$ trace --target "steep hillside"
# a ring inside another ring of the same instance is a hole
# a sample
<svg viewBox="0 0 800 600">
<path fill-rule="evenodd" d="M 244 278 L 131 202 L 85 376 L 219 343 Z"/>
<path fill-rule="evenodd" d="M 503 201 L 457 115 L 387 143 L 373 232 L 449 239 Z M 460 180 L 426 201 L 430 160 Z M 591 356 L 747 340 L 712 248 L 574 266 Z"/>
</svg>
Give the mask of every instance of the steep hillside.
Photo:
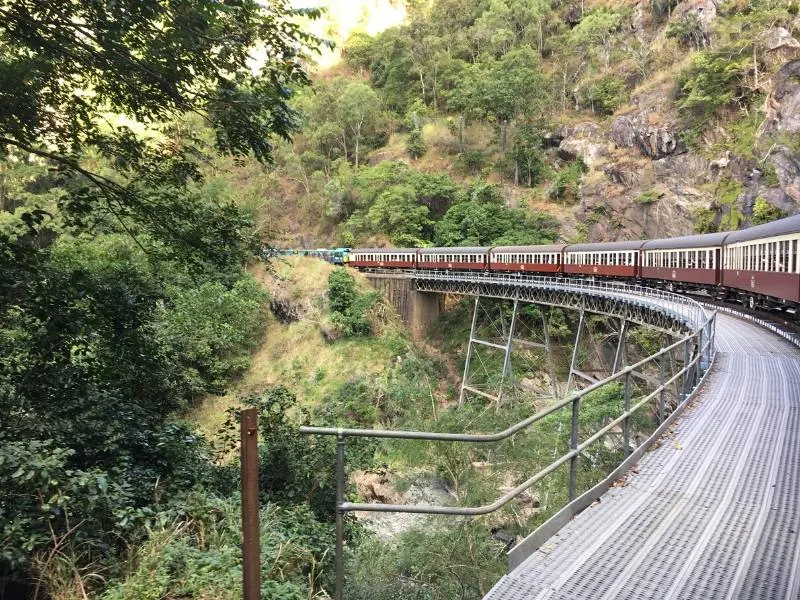
<svg viewBox="0 0 800 600">
<path fill-rule="evenodd" d="M 573 3 L 550 0 L 432 0 L 407 5 L 405 23 L 373 35 L 355 27 L 339 50 L 343 62 L 320 70 L 315 77 L 316 92 L 296 101 L 305 123 L 303 134 L 280 149 L 277 168 L 268 173 L 271 199 L 262 211 L 272 238 L 280 245 L 331 245 L 537 242 L 541 239 L 602 240 L 673 235 L 745 226 L 797 212 L 800 205 L 800 129 L 796 116 L 800 102 L 800 22 L 797 2 L 780 0 L 601 0 Z M 504 224 L 487 230 L 476 224 L 490 220 L 478 207 L 490 203 L 513 209 Z M 397 173 L 406 167 L 437 182 L 416 185 Z M 528 226 L 510 232 L 509 221 L 528 221 Z"/>
</svg>

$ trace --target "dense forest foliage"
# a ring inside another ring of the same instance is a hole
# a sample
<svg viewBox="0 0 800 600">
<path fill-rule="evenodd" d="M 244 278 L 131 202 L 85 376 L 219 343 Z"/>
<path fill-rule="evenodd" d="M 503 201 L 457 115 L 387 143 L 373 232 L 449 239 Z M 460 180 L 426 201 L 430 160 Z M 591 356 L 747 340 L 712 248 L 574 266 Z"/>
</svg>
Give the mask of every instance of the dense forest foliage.
<svg viewBox="0 0 800 600">
<path fill-rule="evenodd" d="M 778 157 L 797 154 L 797 139 L 762 127 L 770 77 L 780 68 L 764 35 L 779 28 L 798 35 L 798 4 L 793 0 L 729 0 L 715 4 L 714 18 L 699 15 L 697 0 L 592 1 L 538 0 L 408 0 L 405 23 L 372 36 L 358 29 L 340 43 L 343 63 L 310 79 L 313 53 L 327 42 L 305 33 L 306 19 L 320 17 L 319 10 L 293 10 L 287 0 L 118 0 L 111 2 L 4 0 L 0 2 L 0 482 L 0 596 L 64 599 L 239 598 L 241 572 L 238 468 L 235 456 L 236 409 L 247 404 L 261 409 L 262 590 L 265 598 L 325 598 L 332 580 L 333 450 L 328 442 L 298 435 L 301 422 L 485 431 L 500 429 L 530 413 L 529 404 L 454 406 L 447 369 L 458 363 L 469 315 L 464 304 L 451 309 L 434 334 L 438 349 L 413 344 L 376 293 L 365 292 L 343 271 L 333 271 L 313 297 L 314 335 L 339 355 L 381 357 L 385 364 L 337 379 L 320 365 L 309 375 L 299 359 L 268 385 L 245 389 L 213 435 L 200 433 L 189 418 L 205 400 L 235 389 L 263 346 L 267 323 L 292 320 L 261 283 L 266 247 L 282 245 L 463 245 L 530 244 L 588 237 L 592 226 L 618 218 L 610 204 L 583 205 L 597 179 L 618 178 L 614 154 L 590 166 L 591 152 L 561 147 L 566 130 L 598 131 L 651 92 L 676 119 L 677 146 L 707 160 L 728 148 L 739 171 L 721 172 L 689 191 L 714 198 L 692 215 L 697 230 L 769 221 L 785 214 L 770 198 L 754 195 L 748 216 L 739 208 L 752 167 L 771 188 L 785 187 Z M 348 522 L 348 598 L 479 598 L 504 570 L 503 545 L 488 533 L 499 525 L 521 534 L 544 517 L 564 492 L 555 481 L 543 510 L 413 528 L 386 540 Z M 534 439 L 494 449 L 491 459 L 503 468 L 488 476 L 476 468 L 488 458 L 468 448 L 358 444 L 348 448 L 348 464 L 354 471 L 384 474 L 401 470 L 397 488 L 443 480 L 453 501 L 474 504 L 493 500 L 499 487 L 542 464 L 541 449 L 565 444 L 555 417 Z M 646 223 L 651 207 L 667 202 L 666 186 L 648 179 L 654 157 L 646 155 L 630 168 L 644 174 L 624 200 Z M 596 396 L 588 418 L 603 423 L 619 402 L 619 389 Z M 569 319 L 557 312 L 550 318 L 553 340 L 565 342 Z M 616 460 L 611 450 L 597 454 L 600 467 Z M 522 318 L 535 322 L 542 316 L 533 309 Z"/>
<path fill-rule="evenodd" d="M 240 577 L 220 573 L 237 569 L 236 477 L 215 461 L 215 449 L 177 416 L 209 393 L 220 393 L 249 364 L 250 352 L 260 342 L 268 299 L 264 290 L 244 271 L 260 246 L 251 213 L 218 193 L 205 177 L 216 155 L 238 156 L 269 163 L 274 157 L 275 138 L 286 138 L 299 127 L 297 111 L 288 102 L 294 90 L 308 84 L 302 61 L 320 43 L 295 24 L 299 14 L 279 0 L 266 9 L 256 2 L 44 2 L 26 0 L 0 3 L 0 475 L 0 597 L 82 598 L 107 591 L 109 597 L 164 597 L 167 583 L 147 577 L 115 591 L 126 552 L 176 523 L 158 553 L 162 568 L 187 572 L 183 589 L 236 589 Z M 324 541 L 325 526 L 310 510 L 288 504 L 281 509 L 267 504 L 265 514 L 273 540 L 294 539 L 295 531 Z M 300 544 L 291 568 L 266 581 L 264 589 L 290 595 L 307 586 L 305 567 L 326 554 L 327 544 Z M 196 554 L 212 547 L 219 567 L 208 573 L 209 557 Z M 269 48 L 261 65 L 254 69 L 251 51 Z"/>
<path fill-rule="evenodd" d="M 451 219 L 476 211 L 454 206 L 474 198 L 472 186 L 493 183 L 504 205 L 523 209 L 530 219 L 549 212 L 569 225 L 555 234 L 567 239 L 625 236 L 625 225 L 634 224 L 634 236 L 648 233 L 648 215 L 691 200 L 685 211 L 677 213 L 675 235 L 709 220 L 706 230 L 752 222 L 755 201 L 778 214 L 798 204 L 791 173 L 782 174 L 781 147 L 794 148 L 787 135 L 764 128 L 772 75 L 797 53 L 797 2 L 777 0 L 568 2 L 560 0 L 407 1 L 405 23 L 372 36 L 357 28 L 340 44 L 344 63 L 316 78 L 313 92 L 304 91 L 296 103 L 303 114 L 303 130 L 290 145 L 280 147 L 273 176 L 299 204 L 287 219 L 273 218 L 282 230 L 281 243 L 292 244 L 312 236 L 338 244 L 437 244 L 459 238 L 439 235 L 435 225 L 452 206 Z M 542 238 L 526 227 L 507 236 L 465 235 L 460 241 L 536 241 Z M 395 185 L 376 189 L 370 169 Z M 597 220 L 609 220 L 613 226 L 591 231 Z M 427 191 L 420 178 L 440 177 Z M 746 178 L 758 169 L 760 188 Z M 692 156 L 698 166 L 687 166 L 680 156 Z M 422 171 L 409 181 L 402 171 Z M 398 207 L 393 216 L 386 208 L 387 203 Z M 456 194 L 446 176 L 462 189 Z M 384 164 L 403 161 L 401 168 Z"/>
</svg>

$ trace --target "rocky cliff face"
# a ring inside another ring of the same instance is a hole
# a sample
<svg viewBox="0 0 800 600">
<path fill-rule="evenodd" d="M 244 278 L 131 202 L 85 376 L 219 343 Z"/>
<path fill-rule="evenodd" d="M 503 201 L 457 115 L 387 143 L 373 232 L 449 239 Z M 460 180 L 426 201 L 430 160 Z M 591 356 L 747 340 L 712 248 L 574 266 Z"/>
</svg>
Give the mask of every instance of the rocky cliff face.
<svg viewBox="0 0 800 600">
<path fill-rule="evenodd" d="M 751 153 L 741 156 L 717 142 L 715 151 L 689 149 L 681 138 L 673 102 L 674 82 L 667 81 L 640 92 L 615 116 L 603 123 L 585 122 L 560 131 L 559 155 L 566 159 L 580 157 L 589 168 L 581 183 L 581 201 L 577 211 L 578 220 L 584 224 L 583 232 L 589 240 L 630 239 L 694 234 L 700 213 L 723 228 L 750 219 L 757 199 L 762 199 L 789 214 L 800 212 L 800 43 L 783 28 L 764 32 L 770 59 L 783 64 L 765 85 L 770 90 L 764 105 L 764 118 Z M 704 28 L 714 18 L 713 1 L 687 3 L 684 9 L 698 11 L 704 15 Z M 719 196 L 722 188 L 733 197 L 721 202 Z M 726 133 L 721 126 L 715 133 L 724 141 Z"/>
<path fill-rule="evenodd" d="M 775 170 L 782 194 L 776 194 L 775 201 L 782 207 L 795 212 L 800 204 L 800 60 L 792 60 L 784 65 L 773 78 L 773 88 L 765 102 L 765 119 L 759 131 L 759 147 L 769 146 L 767 152 L 768 160 Z M 794 43 L 784 47 L 800 49 L 800 45 L 792 38 Z"/>
</svg>

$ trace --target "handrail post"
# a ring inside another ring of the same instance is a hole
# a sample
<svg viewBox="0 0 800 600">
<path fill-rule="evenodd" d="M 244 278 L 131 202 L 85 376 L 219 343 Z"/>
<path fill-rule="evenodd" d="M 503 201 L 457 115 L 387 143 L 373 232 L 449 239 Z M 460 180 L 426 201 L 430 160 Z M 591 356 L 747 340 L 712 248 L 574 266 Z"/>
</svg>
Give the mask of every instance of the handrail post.
<svg viewBox="0 0 800 600">
<path fill-rule="evenodd" d="M 659 424 L 663 423 L 665 419 L 665 352 L 662 347 L 659 359 L 659 368 L 660 372 L 659 379 L 660 386 L 659 397 Z"/>
<path fill-rule="evenodd" d="M 682 397 L 681 402 L 685 402 L 688 397 L 689 391 L 689 363 L 690 359 L 689 342 L 688 337 L 684 342 L 684 351 L 683 374 L 683 382 Z"/>
<path fill-rule="evenodd" d="M 630 387 L 631 371 L 629 366 L 625 374 L 624 393 L 624 399 L 626 416 L 623 422 L 623 433 L 624 455 L 627 459 L 630 453 L 630 415 L 628 414 L 631 408 L 631 391 Z"/>
<path fill-rule="evenodd" d="M 572 415 L 571 432 L 570 451 L 576 451 L 579 441 L 579 414 L 581 397 L 577 395 L 573 398 L 572 405 Z M 568 489 L 570 503 L 576 497 L 575 492 L 578 462 L 579 457 L 577 452 L 570 460 L 569 491 Z"/>
<path fill-rule="evenodd" d="M 242 542 L 242 552 L 243 600 L 258 600 L 261 592 L 260 571 L 260 548 L 258 446 L 258 412 L 256 408 L 242 410 L 241 417 L 240 447 L 241 479 Z"/>
<path fill-rule="evenodd" d="M 345 442 L 343 433 L 341 431 L 337 434 L 336 457 L 336 536 L 335 561 L 335 600 L 343 600 L 344 568 L 344 517 L 342 507 L 344 500 L 344 444 Z"/>
</svg>

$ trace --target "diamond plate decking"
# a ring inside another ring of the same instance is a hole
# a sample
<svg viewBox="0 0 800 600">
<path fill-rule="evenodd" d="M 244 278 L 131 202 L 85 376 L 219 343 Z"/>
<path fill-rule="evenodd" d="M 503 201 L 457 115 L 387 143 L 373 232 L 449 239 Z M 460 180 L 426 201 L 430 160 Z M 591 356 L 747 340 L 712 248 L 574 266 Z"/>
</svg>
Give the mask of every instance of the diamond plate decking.
<svg viewBox="0 0 800 600">
<path fill-rule="evenodd" d="M 612 489 L 597 503 L 583 512 L 515 570 L 503 578 L 485 598 L 489 600 L 668 599 L 800 599 L 800 349 L 752 323 L 719 314 L 716 340 L 718 353 L 715 366 L 696 399 L 661 446 L 647 454 L 624 486 Z"/>
</svg>

